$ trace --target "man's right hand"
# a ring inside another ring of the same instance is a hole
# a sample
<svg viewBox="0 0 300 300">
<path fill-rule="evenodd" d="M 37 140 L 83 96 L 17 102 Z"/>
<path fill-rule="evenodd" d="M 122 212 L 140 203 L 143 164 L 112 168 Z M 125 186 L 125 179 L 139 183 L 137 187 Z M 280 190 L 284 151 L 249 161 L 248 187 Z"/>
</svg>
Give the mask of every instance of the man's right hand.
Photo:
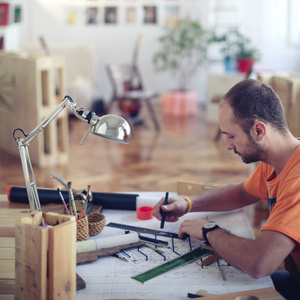
<svg viewBox="0 0 300 300">
<path fill-rule="evenodd" d="M 178 221 L 178 219 L 186 213 L 188 208 L 188 202 L 183 198 L 171 198 L 173 197 L 169 198 L 168 203 L 167 205 L 164 205 L 164 199 L 166 198 L 162 198 L 154 207 L 153 216 L 160 220 L 162 219 L 162 211 L 166 211 L 166 216 L 165 221 L 170 222 L 174 222 Z"/>
</svg>

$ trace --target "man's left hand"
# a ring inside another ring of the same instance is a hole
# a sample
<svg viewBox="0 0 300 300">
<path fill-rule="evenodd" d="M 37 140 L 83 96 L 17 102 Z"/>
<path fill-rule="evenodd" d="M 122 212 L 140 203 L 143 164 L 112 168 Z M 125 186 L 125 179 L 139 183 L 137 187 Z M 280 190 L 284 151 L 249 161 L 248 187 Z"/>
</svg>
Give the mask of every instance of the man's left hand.
<svg viewBox="0 0 300 300">
<path fill-rule="evenodd" d="M 188 219 L 190 220 L 185 220 L 181 225 L 178 235 L 179 235 L 179 238 L 183 238 L 184 234 L 187 234 L 197 239 L 203 239 L 202 231 L 202 227 L 207 223 L 209 223 L 205 220 L 193 219 Z"/>
</svg>

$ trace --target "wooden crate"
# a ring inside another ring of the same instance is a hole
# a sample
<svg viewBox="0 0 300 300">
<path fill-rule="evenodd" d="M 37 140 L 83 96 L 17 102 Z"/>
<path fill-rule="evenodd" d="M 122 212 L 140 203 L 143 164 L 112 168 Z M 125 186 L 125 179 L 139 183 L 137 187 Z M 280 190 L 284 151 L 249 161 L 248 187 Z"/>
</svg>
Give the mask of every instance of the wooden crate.
<svg viewBox="0 0 300 300">
<path fill-rule="evenodd" d="M 24 299 L 40 300 L 65 299 L 74 300 L 76 296 L 76 227 L 75 216 L 60 215 L 55 213 L 45 213 L 45 222 L 52 226 L 48 228 L 40 225 L 43 213 L 39 212 L 22 219 L 17 222 L 15 229 L 15 250 L 15 299 L 19 300 Z"/>
<path fill-rule="evenodd" d="M 1 70 L 0 74 L 6 74 L 10 83 L 9 89 L 12 95 L 8 98 L 10 105 L 10 109 L 2 108 L 1 115 L 0 148 L 5 151 L 14 155 L 19 156 L 17 144 L 12 135 L 13 131 L 17 128 L 21 128 L 27 135 L 61 102 L 65 95 L 65 72 L 64 59 L 59 56 L 39 56 L 16 54 L 1 53 L 0 58 Z M 41 168 L 49 167 L 59 165 L 65 165 L 68 161 L 69 144 L 68 129 L 68 108 L 59 114 L 57 118 L 50 123 L 30 144 L 29 149 L 31 159 L 33 164 Z M 22 136 L 21 132 L 18 132 L 17 136 Z"/>
<path fill-rule="evenodd" d="M 262 81 L 271 86 L 280 98 L 283 104 L 285 111 L 285 118 L 288 125 L 292 134 L 296 137 L 300 137 L 300 74 L 294 73 L 290 73 L 286 72 L 284 73 L 264 73 L 258 74 L 258 79 Z"/>
<path fill-rule="evenodd" d="M 200 182 L 195 182 L 179 181 L 177 184 L 177 193 L 180 195 L 194 195 L 201 194 L 207 191 L 221 186 L 221 184 L 214 183 Z"/>
</svg>

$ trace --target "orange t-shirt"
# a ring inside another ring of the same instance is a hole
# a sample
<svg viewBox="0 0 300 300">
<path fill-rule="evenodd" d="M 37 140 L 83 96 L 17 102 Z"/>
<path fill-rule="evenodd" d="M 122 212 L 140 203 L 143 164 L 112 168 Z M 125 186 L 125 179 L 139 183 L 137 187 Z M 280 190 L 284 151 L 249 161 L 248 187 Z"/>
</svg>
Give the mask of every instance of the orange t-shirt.
<svg viewBox="0 0 300 300">
<path fill-rule="evenodd" d="M 245 181 L 244 186 L 248 193 L 260 199 L 267 200 L 270 214 L 268 219 L 262 229 L 263 230 L 272 230 L 280 232 L 290 237 L 297 243 L 296 246 L 290 254 L 285 260 L 285 265 L 288 271 L 300 282 L 300 147 L 298 147 L 288 161 L 279 175 L 276 177 L 273 167 L 262 162 L 258 166 L 251 176 Z"/>
</svg>

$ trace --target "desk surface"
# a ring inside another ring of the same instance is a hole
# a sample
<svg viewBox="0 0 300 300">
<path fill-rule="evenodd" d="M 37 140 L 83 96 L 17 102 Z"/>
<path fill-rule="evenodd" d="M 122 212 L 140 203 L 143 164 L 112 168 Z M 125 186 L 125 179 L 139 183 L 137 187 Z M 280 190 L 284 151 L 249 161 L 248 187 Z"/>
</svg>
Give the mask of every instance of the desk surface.
<svg viewBox="0 0 300 300">
<path fill-rule="evenodd" d="M 161 290 L 165 282 L 172 286 L 172 290 L 178 290 L 178 279 L 193 283 L 189 287 L 188 292 L 195 293 L 197 290 L 204 289 L 201 285 L 202 275 L 198 274 L 198 281 L 194 278 L 182 279 L 183 274 L 192 270 L 196 266 L 189 265 L 188 269 L 182 269 L 176 274 L 170 272 L 171 275 L 161 276 L 144 284 L 132 285 L 131 278 L 127 279 L 122 278 L 119 282 L 115 274 L 108 275 L 101 271 L 107 270 L 107 265 L 112 270 L 120 271 L 120 266 L 124 263 L 115 258 L 109 257 L 91 264 L 77 267 L 77 272 L 87 283 L 87 289 L 77 292 L 76 299 L 100 299 L 119 298 L 124 296 L 124 292 L 121 290 L 117 293 L 112 292 L 123 287 L 125 289 L 124 284 L 135 290 L 133 298 L 128 290 L 129 298 L 141 299 L 146 298 L 150 299 L 144 291 Z M 15 220 L 26 216 L 30 213 L 28 205 L 18 204 L 10 204 L 7 200 L 6 195 L 0 195 L 0 299 L 14 299 L 15 255 Z M 256 293 L 261 294 L 261 299 L 279 296 L 273 288 L 269 277 L 259 281 L 251 280 L 244 274 L 240 272 L 235 274 L 242 274 L 242 280 L 236 280 L 235 285 L 245 285 L 241 290 L 250 290 L 257 289 Z M 155 219 L 145 221 L 141 224 L 135 217 L 135 212 L 130 212 L 124 211 L 120 216 L 120 212 L 111 210 L 109 211 L 103 211 L 107 218 L 107 222 L 118 220 L 119 224 L 127 220 L 129 224 L 146 227 L 152 225 L 157 229 L 159 225 Z M 228 287 L 235 284 L 229 281 L 223 283 L 223 279 L 218 275 L 217 281 L 222 289 L 223 286 L 223 293 L 220 289 L 219 294 L 224 293 L 235 292 Z M 109 276 L 113 276 L 113 280 L 117 285 L 111 285 L 112 287 L 107 295 L 101 294 L 101 290 L 110 280 Z M 118 230 L 111 228 L 106 231 L 108 232 L 103 231 L 97 238 L 112 234 L 110 230 L 116 230 L 116 234 L 119 234 Z M 137 269 L 131 272 L 140 272 L 145 266 L 145 264 L 140 264 Z M 242 214 L 238 213 L 239 217 L 235 220 L 241 222 L 246 222 L 242 219 Z M 168 296 L 162 295 L 161 299 L 174 298 L 172 295 L 168 294 Z M 217 218 L 217 215 L 206 215 L 207 218 Z M 157 258 L 152 252 L 150 259 L 156 260 Z M 172 231 L 172 228 L 166 225 L 165 230 Z M 184 291 L 184 298 L 178 297 L 176 299 L 186 299 L 186 291 Z M 131 268 L 125 272 L 129 272 L 134 264 L 129 262 Z M 137 289 L 143 291 L 137 296 Z M 214 274 L 213 267 L 208 271 Z M 250 228 L 249 224 L 245 227 L 246 231 Z M 218 221 L 222 226 L 222 217 Z M 193 240 L 192 242 L 193 246 L 197 246 Z M 105 279 L 107 283 L 100 284 Z M 159 299 L 154 295 L 152 299 Z M 129 266 L 125 264 L 125 270 Z M 207 283 L 205 287 L 210 286 Z M 227 212 L 225 217 L 228 218 Z"/>
</svg>

